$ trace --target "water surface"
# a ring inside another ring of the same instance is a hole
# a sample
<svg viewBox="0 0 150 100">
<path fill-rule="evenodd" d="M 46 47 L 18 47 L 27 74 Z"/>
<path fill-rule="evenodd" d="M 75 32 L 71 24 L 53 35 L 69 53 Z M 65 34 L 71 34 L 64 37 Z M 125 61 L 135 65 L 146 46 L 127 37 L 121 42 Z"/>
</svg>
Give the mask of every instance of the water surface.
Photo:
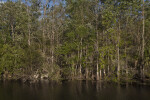
<svg viewBox="0 0 150 100">
<path fill-rule="evenodd" d="M 90 81 L 74 81 L 66 82 L 68 81 L 62 82 L 50 82 L 42 81 L 38 83 L 31 84 L 27 83 L 23 83 L 16 81 L 7 81 L 3 82 L 0 82 L 0 100 L 150 100 L 150 88 L 149 86 L 133 85 L 125 86 L 124 84 L 123 86 L 111 84 L 102 83 Z"/>
</svg>

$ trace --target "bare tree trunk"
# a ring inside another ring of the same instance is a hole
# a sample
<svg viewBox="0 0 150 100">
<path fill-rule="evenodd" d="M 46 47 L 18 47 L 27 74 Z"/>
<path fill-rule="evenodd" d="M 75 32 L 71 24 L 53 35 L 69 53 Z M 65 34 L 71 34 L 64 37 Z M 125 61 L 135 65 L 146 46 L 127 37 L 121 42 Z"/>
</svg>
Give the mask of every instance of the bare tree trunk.
<svg viewBox="0 0 150 100">
<path fill-rule="evenodd" d="M 105 79 L 106 75 L 105 67 L 103 71 L 104 77 Z"/>
<path fill-rule="evenodd" d="M 77 64 L 75 67 L 75 78 L 77 75 Z"/>
<path fill-rule="evenodd" d="M 42 32 L 43 30 L 42 36 L 43 34 L 42 39 L 42 43 L 43 41 L 42 48 L 43 46 L 42 50 L 45 56 L 45 48 L 46 50 L 45 45 L 45 37 L 46 25 L 45 26 L 46 22 L 45 19 L 46 21 L 46 9 L 48 1 L 49 0 L 46 0 L 46 3 L 43 10 L 44 10 L 43 23 L 43 27 Z"/>
<path fill-rule="evenodd" d="M 99 80 L 99 55 L 98 56 L 97 54 L 97 62 L 96 67 L 97 65 L 97 80 Z M 97 34 L 97 40 L 96 47 L 97 45 L 96 49 L 97 53 L 98 54 L 99 54 L 99 48 L 98 37 L 98 30 L 96 28 Z"/>
<path fill-rule="evenodd" d="M 127 55 L 126 44 L 125 47 L 125 56 L 126 56 L 125 60 L 125 64 L 126 72 L 126 77 L 128 81 L 128 72 L 127 59 Z"/>
<path fill-rule="evenodd" d="M 51 65 L 52 69 L 52 74 L 54 71 L 54 51 L 55 37 L 55 33 L 54 29 L 55 21 L 54 23 L 55 18 L 54 14 L 55 16 L 55 12 L 53 8 L 52 15 L 52 20 L 53 18 L 52 27 L 52 32 L 51 45 L 51 60 L 52 64 L 51 62 L 52 67 Z M 53 4 L 55 4 L 55 0 L 53 0 Z"/>
<path fill-rule="evenodd" d="M 99 80 L 99 71 L 98 60 L 97 63 L 97 80 Z"/>
<path fill-rule="evenodd" d="M 110 70 L 109 61 L 110 57 L 109 59 L 109 52 L 108 50 L 108 55 L 107 60 L 108 66 L 107 70 L 108 69 L 107 75 L 108 75 Z"/>
<path fill-rule="evenodd" d="M 86 46 L 85 50 L 86 62 L 85 61 L 86 65 L 86 79 L 89 79 L 89 70 L 87 64 L 87 53 L 88 55 L 87 49 L 88 51 L 88 46 Z"/>
<path fill-rule="evenodd" d="M 95 11 L 97 12 L 96 15 L 96 37 L 97 35 L 96 43 L 96 47 L 97 59 L 96 57 L 97 61 L 96 67 L 97 71 L 97 76 L 96 77 L 98 81 L 100 77 L 99 76 L 99 40 L 98 27 L 98 13 L 97 15 L 98 11 L 98 5 L 96 5 Z"/>
<path fill-rule="evenodd" d="M 71 79 L 72 77 L 72 81 L 75 75 L 74 71 L 75 73 L 74 68 L 75 70 L 75 65 L 73 61 L 72 68 L 72 75 Z"/>
<path fill-rule="evenodd" d="M 80 58 L 80 64 L 79 69 L 80 79 L 82 76 L 82 64 L 81 66 L 82 58 L 82 37 L 81 40 L 81 45 Z"/>
<path fill-rule="evenodd" d="M 145 32 L 145 18 L 144 20 L 145 16 L 144 8 L 145 10 L 144 5 L 145 4 L 144 0 L 143 1 L 143 10 L 142 8 L 143 12 L 142 10 L 143 22 L 143 26 L 142 39 L 142 62 L 141 71 L 142 69 L 141 73 L 142 75 L 141 76 L 143 81 L 144 75 L 144 54 L 145 44 L 145 40 L 144 36 Z"/>
<path fill-rule="evenodd" d="M 128 61 L 127 56 L 127 42 L 125 40 L 125 63 L 126 75 L 127 85 L 128 83 L 128 62 L 127 59 Z M 127 27 L 126 29 L 127 33 L 129 32 L 129 28 Z M 127 26 L 128 26 L 128 18 L 130 17 L 127 17 Z"/>
<path fill-rule="evenodd" d="M 102 80 L 102 72 L 100 68 L 99 75 L 99 79 Z"/>
<path fill-rule="evenodd" d="M 14 37 L 15 33 L 14 35 L 14 28 L 12 24 L 11 26 L 11 30 L 13 42 L 15 39 L 15 35 Z"/>
<path fill-rule="evenodd" d="M 78 68 L 79 72 L 79 73 L 76 73 L 78 77 L 78 74 L 80 74 L 80 68 L 79 69 L 80 66 L 80 48 L 78 44 L 78 63 L 79 65 L 76 65 L 76 68 Z M 78 69 L 76 69 L 76 70 L 77 70 Z"/>
<path fill-rule="evenodd" d="M 118 34 L 118 38 L 117 42 L 118 40 L 117 49 L 117 53 L 118 65 L 117 73 L 118 81 L 120 80 L 120 47 L 119 49 L 120 41 L 120 22 L 119 25 Z"/>
<path fill-rule="evenodd" d="M 86 68 L 86 79 L 88 79 L 88 75 L 89 73 L 88 68 Z"/>
<path fill-rule="evenodd" d="M 28 44 L 30 47 L 31 43 L 31 34 L 30 27 L 31 29 L 30 22 L 30 17 L 29 10 L 29 6 L 27 5 L 27 9 L 28 19 Z M 26 0 L 26 5 L 27 3 L 27 2 Z"/>
</svg>

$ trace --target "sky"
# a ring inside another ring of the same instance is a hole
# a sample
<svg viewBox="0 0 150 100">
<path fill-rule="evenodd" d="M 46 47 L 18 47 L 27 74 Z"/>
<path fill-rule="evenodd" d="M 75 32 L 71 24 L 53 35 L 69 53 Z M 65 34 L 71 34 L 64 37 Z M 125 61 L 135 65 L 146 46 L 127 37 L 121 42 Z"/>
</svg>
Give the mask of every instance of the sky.
<svg viewBox="0 0 150 100">
<path fill-rule="evenodd" d="M 7 0 L 0 0 L 0 3 L 5 3 L 3 2 L 9 1 Z M 46 4 L 46 0 L 41 0 L 43 4 Z M 49 5 L 51 6 L 53 3 L 53 1 L 51 1 Z M 10 0 L 11 1 L 16 2 L 14 1 L 19 1 L 17 0 Z M 21 1 L 25 3 L 25 0 L 21 0 Z M 56 5 L 59 3 L 55 2 Z"/>
<path fill-rule="evenodd" d="M 4 3 L 5 2 L 8 0 L 0 0 L 0 2 Z M 42 0 L 43 3 L 46 3 L 46 0 Z M 15 2 L 15 1 L 19 1 L 17 0 L 9 0 Z M 25 0 L 20 0 L 23 2 L 25 2 Z"/>
</svg>

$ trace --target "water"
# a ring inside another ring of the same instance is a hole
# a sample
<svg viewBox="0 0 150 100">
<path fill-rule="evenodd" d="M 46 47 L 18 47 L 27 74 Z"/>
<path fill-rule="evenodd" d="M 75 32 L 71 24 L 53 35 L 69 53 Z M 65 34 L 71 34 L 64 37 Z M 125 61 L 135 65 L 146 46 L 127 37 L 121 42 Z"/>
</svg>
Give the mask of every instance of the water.
<svg viewBox="0 0 150 100">
<path fill-rule="evenodd" d="M 47 82 L 43 81 L 38 83 L 31 84 L 27 83 L 22 83 L 17 81 L 15 82 L 6 81 L 4 82 L 0 82 L 0 100 L 150 100 L 150 88 L 149 86 L 131 85 L 133 86 L 129 85 L 128 87 L 111 84 L 101 83 L 90 81 L 76 81 L 57 83 L 59 82 Z"/>
</svg>

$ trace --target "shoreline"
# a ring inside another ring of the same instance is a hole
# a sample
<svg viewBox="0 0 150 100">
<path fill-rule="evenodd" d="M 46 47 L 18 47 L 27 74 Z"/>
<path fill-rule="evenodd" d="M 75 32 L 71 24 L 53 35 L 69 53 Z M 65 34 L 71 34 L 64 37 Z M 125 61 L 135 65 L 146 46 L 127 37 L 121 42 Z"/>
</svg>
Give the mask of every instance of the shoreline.
<svg viewBox="0 0 150 100">
<path fill-rule="evenodd" d="M 52 82 L 58 83 L 73 82 L 86 82 L 84 83 L 89 82 L 90 82 L 102 84 L 104 83 L 109 84 L 116 85 L 129 86 L 133 86 L 131 85 L 136 86 L 136 85 L 139 86 L 137 85 L 142 86 L 150 86 L 150 80 L 142 82 L 133 80 L 134 81 L 127 82 L 129 81 L 117 82 L 112 81 L 98 80 L 91 80 L 77 79 L 72 80 L 68 79 L 59 79 L 55 80 L 51 79 L 29 79 L 25 80 L 22 78 L 18 79 L 0 79 L 0 82 L 20 82 L 24 84 L 26 83 L 33 84 L 37 84 L 43 82 L 49 83 Z"/>
</svg>

